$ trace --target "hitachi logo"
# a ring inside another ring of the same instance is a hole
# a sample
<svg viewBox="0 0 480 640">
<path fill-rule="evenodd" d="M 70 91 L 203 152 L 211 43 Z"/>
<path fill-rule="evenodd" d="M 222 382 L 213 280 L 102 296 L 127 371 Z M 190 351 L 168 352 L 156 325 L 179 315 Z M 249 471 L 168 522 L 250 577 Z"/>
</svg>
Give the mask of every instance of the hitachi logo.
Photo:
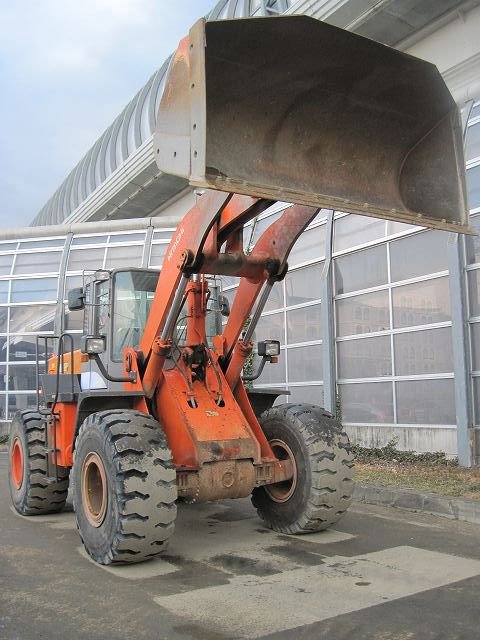
<svg viewBox="0 0 480 640">
<path fill-rule="evenodd" d="M 169 262 L 173 256 L 176 249 L 181 240 L 182 237 L 184 233 L 184 228 L 182 227 L 174 241 L 174 242 L 169 252 L 167 258 Z"/>
</svg>

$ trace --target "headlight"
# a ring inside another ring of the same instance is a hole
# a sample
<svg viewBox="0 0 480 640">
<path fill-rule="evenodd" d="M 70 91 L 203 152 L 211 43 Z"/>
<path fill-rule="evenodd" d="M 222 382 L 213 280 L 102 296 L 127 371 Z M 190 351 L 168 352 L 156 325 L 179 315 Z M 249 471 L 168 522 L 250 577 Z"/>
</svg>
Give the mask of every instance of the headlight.
<svg viewBox="0 0 480 640">
<path fill-rule="evenodd" d="M 81 343 L 81 352 L 89 355 L 100 354 L 105 351 L 105 336 L 82 336 Z"/>
<path fill-rule="evenodd" d="M 258 355 L 263 357 L 264 356 L 268 356 L 272 357 L 279 356 L 280 352 L 280 342 L 276 340 L 266 340 L 264 341 L 258 342 Z"/>
</svg>

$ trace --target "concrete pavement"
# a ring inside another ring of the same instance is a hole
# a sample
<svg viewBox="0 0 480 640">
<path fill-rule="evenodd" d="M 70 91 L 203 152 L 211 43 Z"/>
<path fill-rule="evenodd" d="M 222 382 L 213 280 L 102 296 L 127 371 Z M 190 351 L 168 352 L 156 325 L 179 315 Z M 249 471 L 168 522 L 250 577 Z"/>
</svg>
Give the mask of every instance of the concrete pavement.
<svg viewBox="0 0 480 640">
<path fill-rule="evenodd" d="M 129 639 L 218 640 L 241 638 L 359 640 L 440 640 L 480 638 L 480 526 L 377 506 L 355 504 L 347 516 L 331 531 L 300 537 L 281 536 L 264 528 L 248 500 L 190 506 L 180 505 L 177 530 L 163 559 L 128 567 L 101 567 L 91 562 L 82 550 L 71 512 L 23 519 L 11 510 L 6 479 L 6 454 L 0 452 L 0 640 L 66 639 L 73 640 Z"/>
</svg>

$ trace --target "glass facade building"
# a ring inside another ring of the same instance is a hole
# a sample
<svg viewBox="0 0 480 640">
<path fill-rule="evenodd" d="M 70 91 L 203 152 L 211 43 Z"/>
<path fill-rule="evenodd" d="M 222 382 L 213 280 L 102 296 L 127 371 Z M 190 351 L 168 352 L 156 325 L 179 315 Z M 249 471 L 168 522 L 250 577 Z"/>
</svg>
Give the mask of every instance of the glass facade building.
<svg viewBox="0 0 480 640">
<path fill-rule="evenodd" d="M 279 339 L 282 348 L 278 365 L 267 365 L 256 385 L 260 387 L 280 387 L 290 392 L 278 401 L 304 401 L 323 404 L 324 368 L 335 370 L 336 399 L 344 422 L 356 439 L 369 445 L 380 442 L 404 432 L 402 443 L 417 449 L 443 449 L 456 454 L 456 408 L 454 350 L 452 331 L 452 288 L 464 287 L 466 295 L 463 317 L 469 328 L 468 356 L 474 424 L 480 426 L 480 242 L 477 237 L 461 238 L 464 260 L 459 283 L 451 279 L 449 256 L 450 234 L 355 215 L 322 210 L 297 242 L 289 260 L 290 269 L 284 281 L 275 285 L 255 332 L 255 339 Z M 109 223 L 82 224 L 82 233 L 0 241 L 0 419 L 6 427 L 15 411 L 35 403 L 35 335 L 70 331 L 79 337 L 82 332 L 82 312 L 68 313 L 65 303 L 67 289 L 81 284 L 84 271 L 128 265 L 160 268 L 173 229 L 155 228 L 155 219 L 146 228 L 132 219 L 127 230 L 106 232 Z M 480 103 L 471 110 L 466 139 L 467 174 L 472 226 L 480 232 Z M 252 249 L 264 229 L 289 205 L 277 203 L 246 228 L 245 249 Z M 238 284 L 233 278 L 222 278 L 223 293 L 232 301 Z M 327 271 L 331 274 L 331 296 L 323 301 Z M 329 317 L 333 320 L 333 338 L 324 322 Z M 326 269 L 326 256 L 330 260 L 331 270 Z M 92 232 L 83 232 L 87 225 Z"/>
<path fill-rule="evenodd" d="M 472 425 L 480 435 L 480 240 L 341 212 L 322 211 L 297 242 L 289 260 L 290 270 L 284 281 L 275 285 L 255 332 L 255 339 L 274 338 L 282 343 L 279 364 L 266 366 L 255 386 L 286 389 L 278 401 L 306 401 L 338 409 L 353 440 L 368 446 L 381 445 L 396 437 L 401 448 L 458 453 L 462 436 L 464 451 L 470 446 Z M 84 271 L 129 265 L 160 268 L 173 228 L 163 228 L 162 217 L 180 215 L 185 200 L 194 198 L 185 181 L 158 173 L 153 157 L 152 132 L 169 65 L 168 58 L 67 177 L 34 220 L 33 225 L 74 225 L 50 227 L 46 236 L 40 227 L 29 239 L 0 233 L 0 429 L 7 429 L 14 412 L 35 402 L 35 336 L 41 333 L 73 332 L 77 340 L 82 333 L 82 314 L 66 312 L 66 291 L 81 284 Z M 285 0 L 220 0 L 209 14 L 209 19 L 304 12 L 350 30 L 347 14 L 358 17 L 351 2 L 343 3 L 329 14 L 331 3 Z M 464 109 L 467 182 L 472 225 L 480 234 L 480 102 Z M 458 103 L 463 105 L 476 81 L 468 63 L 473 51 L 463 52 L 466 71 L 442 58 L 436 48 L 421 49 L 422 38 L 410 41 L 404 50 L 437 62 Z M 394 46 L 414 35 L 419 24 L 405 31 L 408 20 L 385 22 L 377 6 L 352 30 Z M 279 202 L 247 227 L 244 248 L 250 250 L 268 224 L 288 205 Z M 233 278 L 222 278 L 224 294 L 232 301 L 238 284 Z M 432 20 L 439 18 L 440 5 L 431 4 Z M 472 458 L 480 462 L 480 436 Z M 470 88 L 466 94 L 458 93 L 460 86 Z M 75 225 L 91 218 L 102 221 Z M 155 216 L 149 222 L 136 216 Z"/>
</svg>

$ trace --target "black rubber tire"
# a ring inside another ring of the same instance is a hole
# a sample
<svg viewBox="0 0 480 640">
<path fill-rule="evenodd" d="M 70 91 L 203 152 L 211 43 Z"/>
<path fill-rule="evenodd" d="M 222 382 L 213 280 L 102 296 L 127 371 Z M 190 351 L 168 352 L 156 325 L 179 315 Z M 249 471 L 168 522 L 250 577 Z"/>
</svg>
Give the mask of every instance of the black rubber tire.
<svg viewBox="0 0 480 640">
<path fill-rule="evenodd" d="M 297 483 L 292 495 L 284 502 L 277 502 L 272 499 L 265 487 L 256 488 L 252 494 L 252 502 L 268 528 L 286 534 L 304 534 L 323 530 L 336 523 L 345 513 L 351 503 L 354 485 L 354 465 L 348 437 L 342 428 L 341 424 L 322 408 L 307 404 L 285 404 L 273 408 L 263 413 L 260 419 L 261 425 L 268 440 L 281 440 L 290 447 L 297 467 Z"/>
<path fill-rule="evenodd" d="M 173 534 L 177 508 L 175 502 L 177 497 L 176 472 L 164 432 L 154 418 L 144 413 L 122 409 L 97 412 L 88 416 L 79 429 L 74 455 L 73 478 L 73 501 L 77 527 L 86 550 L 93 560 L 101 564 L 142 562 L 159 554 L 166 549 L 168 538 Z M 93 526 L 87 517 L 82 498 L 81 476 L 84 462 L 89 453 L 96 453 L 105 467 L 107 491 L 107 506 L 103 522 L 97 527 Z"/>
<path fill-rule="evenodd" d="M 9 484 L 12 503 L 17 512 L 26 516 L 47 514 L 59 512 L 64 508 L 67 498 L 69 479 L 69 469 L 58 468 L 59 482 L 47 481 L 47 460 L 44 423 L 40 414 L 32 410 L 25 410 L 16 413 L 12 422 L 9 435 Z M 13 446 L 17 440 L 21 447 L 23 458 L 23 478 L 20 487 L 16 487 L 12 477 L 11 463 Z"/>
</svg>

